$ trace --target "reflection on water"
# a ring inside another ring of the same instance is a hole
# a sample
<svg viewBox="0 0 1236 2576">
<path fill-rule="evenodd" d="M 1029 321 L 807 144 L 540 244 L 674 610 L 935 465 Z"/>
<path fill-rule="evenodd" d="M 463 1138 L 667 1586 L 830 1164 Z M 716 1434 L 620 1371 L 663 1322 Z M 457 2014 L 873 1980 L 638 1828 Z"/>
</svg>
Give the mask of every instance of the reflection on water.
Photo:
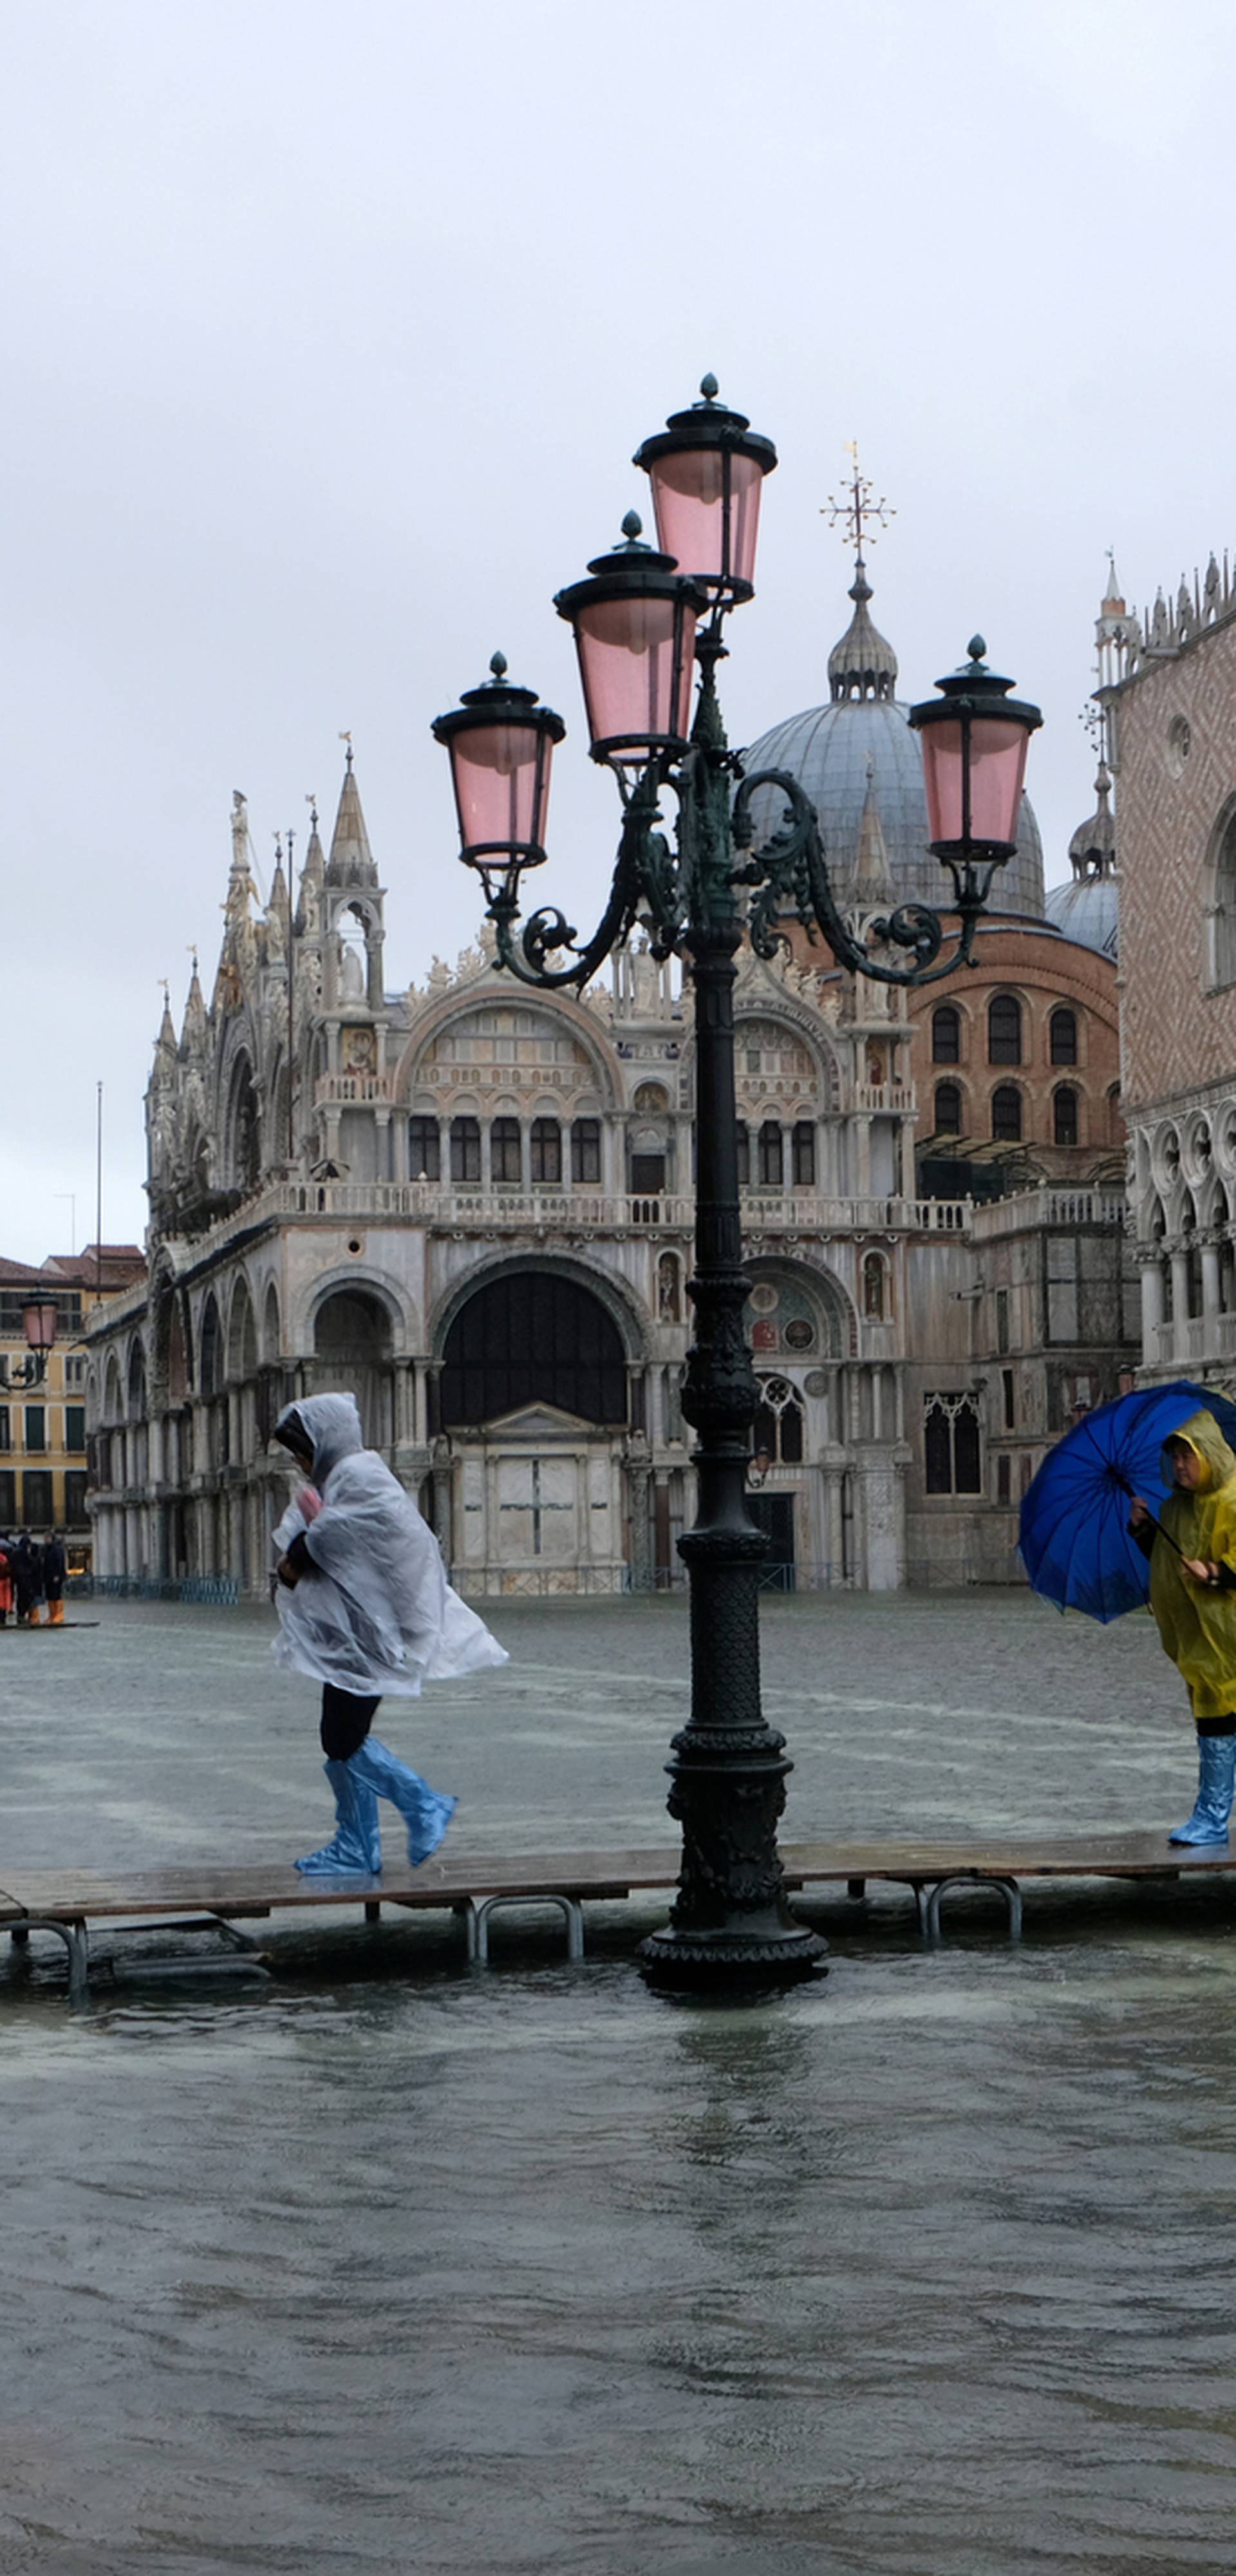
<svg viewBox="0 0 1236 2576">
<path fill-rule="evenodd" d="M 1230 1948 L 1217 1925 L 1113 1929 L 1101 1917 L 1041 1946 L 835 1951 L 831 1979 L 760 2010 L 704 2010 L 651 1997 L 624 1963 L 506 1965 L 490 1977 L 119 1996 L 74 2022 L 41 1975 L 4 1997 L 0 2094 L 7 2173 L 3 2320 L 10 2367 L 0 2398 L 0 2567 L 45 2576 L 260 2570 L 295 2576 L 522 2576 L 549 2569 L 613 2576 L 865 2576 L 1227 2567 L 1236 2487 L 1230 2238 L 1236 2159 Z"/>
</svg>

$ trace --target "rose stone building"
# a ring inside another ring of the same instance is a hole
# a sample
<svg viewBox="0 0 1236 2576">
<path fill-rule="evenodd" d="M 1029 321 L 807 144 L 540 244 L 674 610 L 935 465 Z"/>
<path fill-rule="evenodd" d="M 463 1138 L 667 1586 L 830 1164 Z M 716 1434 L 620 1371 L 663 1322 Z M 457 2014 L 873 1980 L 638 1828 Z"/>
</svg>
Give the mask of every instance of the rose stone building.
<svg viewBox="0 0 1236 2576">
<path fill-rule="evenodd" d="M 286 1469 L 266 1446 L 277 1409 L 299 1392 L 354 1387 L 368 1437 L 422 1502 L 462 1591 L 606 1589 L 679 1579 L 674 1540 L 692 1515 L 692 1474 L 678 1391 L 690 1333 L 694 1056 L 690 990 L 636 945 L 582 999 L 533 992 L 496 972 L 482 947 L 397 994 L 384 973 L 385 904 L 350 755 L 328 852 L 314 827 L 297 884 L 280 863 L 267 904 L 256 900 L 244 800 L 236 800 L 221 952 L 209 1002 L 194 974 L 179 1034 L 165 1010 L 148 1094 L 149 1278 L 92 1333 L 88 1396 L 97 1566 L 105 1575 L 231 1575 L 261 1589 Z M 993 929 L 990 974 L 934 989 L 961 1031 L 947 1074 L 983 1097 L 995 999 L 1016 1002 L 1039 1094 L 1067 1079 L 1081 1103 L 1074 1147 L 1027 1133 L 994 1173 L 1026 1194 L 987 1209 L 965 1188 L 925 1189 L 915 1169 L 921 1084 L 938 1089 L 939 1020 L 800 943 L 770 967 L 744 952 L 735 1004 L 748 1315 L 760 1393 L 751 1488 L 779 1581 L 873 1586 L 1009 1576 L 1020 1482 L 1083 1384 L 1110 1393 L 1121 1361 L 1121 1198 L 1105 1187 L 1112 959 L 1047 920 L 1037 830 L 1027 807 L 1011 914 Z M 794 725 L 841 900 L 855 923 L 934 885 L 917 752 L 856 583 L 856 618 L 830 661 L 831 702 L 753 748 L 748 764 L 795 767 Z M 1073 1012 L 1072 1050 L 1051 1061 L 1053 1012 Z M 1087 1285 L 1070 1301 L 1052 1293 L 1065 1274 Z"/>
<path fill-rule="evenodd" d="M 1124 1093 L 1129 1135 L 1129 1189 L 1142 1295 L 1142 1366 L 1148 1377 L 1230 1375 L 1236 1354 L 1236 587 L 1212 555 L 1204 582 L 1183 583 L 1171 608 L 1160 594 L 1149 618 L 1130 617 L 1113 578 L 1100 629 L 1103 688 L 1117 788 Z"/>
</svg>

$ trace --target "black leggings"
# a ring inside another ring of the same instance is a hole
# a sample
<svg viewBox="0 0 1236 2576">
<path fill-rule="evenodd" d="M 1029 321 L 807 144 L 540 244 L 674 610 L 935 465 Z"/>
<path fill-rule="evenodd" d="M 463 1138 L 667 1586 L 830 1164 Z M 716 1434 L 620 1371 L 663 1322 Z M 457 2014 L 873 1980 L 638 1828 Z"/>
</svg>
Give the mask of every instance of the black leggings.
<svg viewBox="0 0 1236 2576">
<path fill-rule="evenodd" d="M 328 1760 L 347 1761 L 357 1752 L 367 1736 L 375 1713 L 380 1703 L 380 1695 L 371 1698 L 354 1695 L 328 1683 L 323 1688 L 320 1730 L 322 1748 Z"/>
</svg>

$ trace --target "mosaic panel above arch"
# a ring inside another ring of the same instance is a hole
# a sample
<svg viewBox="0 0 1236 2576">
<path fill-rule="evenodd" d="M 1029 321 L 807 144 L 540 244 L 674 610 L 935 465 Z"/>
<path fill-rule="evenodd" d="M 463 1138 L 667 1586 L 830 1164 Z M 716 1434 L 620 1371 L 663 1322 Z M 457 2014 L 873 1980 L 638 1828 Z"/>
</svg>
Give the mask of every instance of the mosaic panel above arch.
<svg viewBox="0 0 1236 2576">
<path fill-rule="evenodd" d="M 485 1096 L 518 1088 L 570 1101 L 584 1088 L 596 1092 L 598 1073 L 595 1059 L 574 1031 L 539 1011 L 511 1003 L 476 1008 L 451 1019 L 435 1033 L 416 1067 L 415 1085 L 420 1096 L 427 1089 L 456 1096 L 466 1090 Z"/>
<path fill-rule="evenodd" d="M 817 1364 L 851 1357 L 853 1338 L 851 1314 L 842 1292 L 823 1279 L 807 1279 L 801 1271 L 774 1265 L 752 1265 L 752 1285 L 743 1315 L 756 1366 L 767 1365 L 774 1353 L 785 1363 Z"/>
<path fill-rule="evenodd" d="M 740 1102 L 749 1112 L 764 1104 L 774 1104 L 791 1114 L 818 1113 L 836 1109 L 838 1092 L 835 1063 L 830 1054 L 815 1051 L 801 1034 L 779 1019 L 740 1016 L 735 1027 L 735 1079 Z"/>
</svg>

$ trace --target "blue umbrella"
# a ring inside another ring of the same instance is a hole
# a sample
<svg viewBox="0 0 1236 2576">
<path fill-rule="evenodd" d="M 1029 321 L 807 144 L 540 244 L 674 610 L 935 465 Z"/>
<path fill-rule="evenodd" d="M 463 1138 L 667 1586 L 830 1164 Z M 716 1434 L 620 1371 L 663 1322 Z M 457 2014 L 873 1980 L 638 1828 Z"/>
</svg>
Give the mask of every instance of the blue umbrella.
<svg viewBox="0 0 1236 2576">
<path fill-rule="evenodd" d="M 1087 1414 L 1047 1453 L 1020 1506 L 1020 1554 L 1032 1587 L 1063 1609 L 1077 1609 L 1105 1623 L 1148 1601 L 1150 1564 L 1127 1531 L 1130 1499 L 1141 1494 L 1153 1511 L 1168 1493 L 1159 1468 L 1163 1444 L 1196 1410 L 1209 1410 L 1229 1445 L 1236 1452 L 1236 1403 L 1214 1388 L 1177 1382 L 1128 1394 Z"/>
</svg>

